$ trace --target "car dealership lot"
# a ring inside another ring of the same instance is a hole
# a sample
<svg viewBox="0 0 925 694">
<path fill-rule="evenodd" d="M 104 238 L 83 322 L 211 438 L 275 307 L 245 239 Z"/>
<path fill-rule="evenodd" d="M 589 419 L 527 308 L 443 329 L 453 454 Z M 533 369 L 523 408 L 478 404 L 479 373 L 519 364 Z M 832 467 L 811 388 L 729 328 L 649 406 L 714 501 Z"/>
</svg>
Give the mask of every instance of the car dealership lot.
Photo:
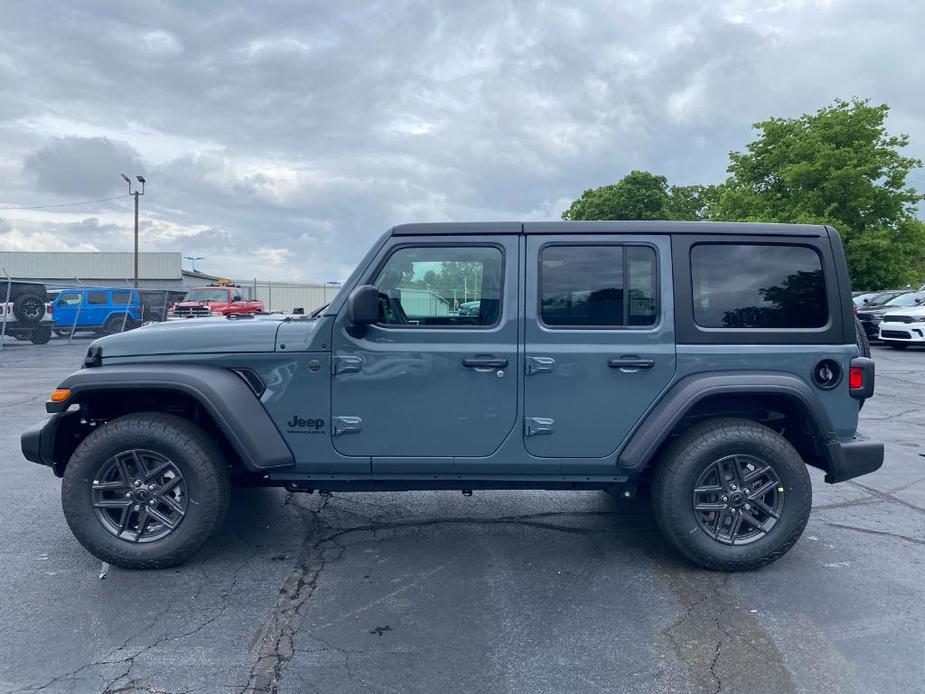
<svg viewBox="0 0 925 694">
<path fill-rule="evenodd" d="M 820 471 L 812 470 L 816 507 L 802 540 L 782 560 L 756 573 L 725 575 L 693 569 L 667 548 L 656 529 L 645 499 L 622 502 L 598 492 L 477 492 L 470 499 L 453 492 L 293 495 L 275 489 L 236 490 L 224 531 L 186 564 L 166 571 L 130 572 L 112 567 L 100 581 L 101 565 L 71 536 L 60 511 L 59 482 L 48 469 L 24 461 L 18 448 L 21 430 L 43 416 L 43 401 L 58 380 L 78 366 L 88 339 L 56 340 L 44 346 L 8 341 L 0 355 L 0 540 L 0 691 L 363 691 L 454 692 L 671 691 L 915 691 L 925 674 L 925 350 L 897 351 L 874 347 L 879 393 L 862 411 L 862 431 L 887 443 L 887 461 L 879 472 L 838 486 L 824 485 Z"/>
</svg>

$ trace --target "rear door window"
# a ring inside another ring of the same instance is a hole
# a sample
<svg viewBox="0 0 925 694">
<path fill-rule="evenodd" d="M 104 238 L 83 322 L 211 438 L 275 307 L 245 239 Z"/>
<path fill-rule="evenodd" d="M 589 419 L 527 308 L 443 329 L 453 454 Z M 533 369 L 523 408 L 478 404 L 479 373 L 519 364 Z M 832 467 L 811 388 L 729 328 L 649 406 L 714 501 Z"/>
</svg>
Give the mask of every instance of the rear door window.
<svg viewBox="0 0 925 694">
<path fill-rule="evenodd" d="M 90 305 L 104 305 L 107 303 L 106 292 L 102 291 L 95 292 L 87 292 L 87 303 Z"/>
<path fill-rule="evenodd" d="M 830 319 L 821 257 L 812 247 L 793 245 L 727 244 L 703 243 L 694 245 L 690 253 L 694 316 L 696 323 L 704 328 L 752 328 L 810 329 L 824 327 Z"/>
<path fill-rule="evenodd" d="M 542 321 L 546 326 L 557 328 L 579 327 L 600 329 L 651 326 L 657 322 L 657 286 L 656 255 L 654 249 L 648 246 L 596 245 L 552 245 L 542 249 L 540 263 L 540 313 Z"/>
</svg>

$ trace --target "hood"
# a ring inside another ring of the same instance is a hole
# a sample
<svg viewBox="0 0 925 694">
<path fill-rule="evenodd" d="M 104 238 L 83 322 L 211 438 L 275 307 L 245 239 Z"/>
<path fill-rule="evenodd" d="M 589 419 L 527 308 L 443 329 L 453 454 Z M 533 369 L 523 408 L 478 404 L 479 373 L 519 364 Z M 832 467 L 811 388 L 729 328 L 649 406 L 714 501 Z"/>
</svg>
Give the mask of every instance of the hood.
<svg viewBox="0 0 925 694">
<path fill-rule="evenodd" d="M 93 342 L 92 346 L 101 348 L 103 359 L 115 357 L 152 355 L 242 352 L 273 352 L 276 347 L 276 335 L 282 321 L 278 319 L 233 319 L 217 318 L 190 319 L 151 324 L 134 330 L 101 338 Z"/>
<path fill-rule="evenodd" d="M 885 312 L 880 312 L 885 321 L 891 316 L 898 315 L 907 316 L 925 316 L 925 305 L 919 305 L 905 308 L 892 308 Z"/>
</svg>

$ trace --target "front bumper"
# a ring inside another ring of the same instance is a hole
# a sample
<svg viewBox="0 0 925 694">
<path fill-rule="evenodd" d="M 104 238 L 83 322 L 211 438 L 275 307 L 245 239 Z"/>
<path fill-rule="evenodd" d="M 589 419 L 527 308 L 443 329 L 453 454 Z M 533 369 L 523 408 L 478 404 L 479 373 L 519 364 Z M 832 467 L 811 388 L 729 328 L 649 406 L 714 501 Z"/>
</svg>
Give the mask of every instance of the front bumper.
<svg viewBox="0 0 925 694">
<path fill-rule="evenodd" d="M 851 441 L 843 442 L 836 441 L 829 444 L 829 467 L 824 480 L 828 483 L 838 483 L 876 471 L 882 466 L 884 459 L 884 447 L 883 443 L 869 439 L 858 432 Z"/>
<path fill-rule="evenodd" d="M 860 319 L 859 321 L 863 329 L 868 340 L 875 340 L 879 339 L 879 333 L 880 319 Z"/>
<path fill-rule="evenodd" d="M 890 341 L 914 343 L 925 343 L 925 323 L 920 322 L 914 323 L 897 323 L 883 321 L 879 326 L 878 339 L 886 341 Z"/>
<path fill-rule="evenodd" d="M 56 460 L 55 453 L 59 427 L 75 417 L 79 417 L 79 412 L 65 412 L 51 415 L 42 422 L 26 430 L 21 436 L 21 449 L 24 457 L 29 461 L 51 467 L 57 477 L 63 476 L 63 470 L 67 460 Z"/>
</svg>

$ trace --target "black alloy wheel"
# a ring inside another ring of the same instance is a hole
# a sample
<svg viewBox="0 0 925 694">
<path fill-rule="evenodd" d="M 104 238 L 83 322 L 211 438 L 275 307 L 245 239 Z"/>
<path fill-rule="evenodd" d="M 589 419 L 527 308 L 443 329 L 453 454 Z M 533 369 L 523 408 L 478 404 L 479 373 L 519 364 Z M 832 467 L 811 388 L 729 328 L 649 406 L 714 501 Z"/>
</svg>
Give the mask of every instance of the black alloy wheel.
<svg viewBox="0 0 925 694">
<path fill-rule="evenodd" d="M 107 531 L 121 539 L 136 543 L 150 542 L 165 537 L 177 528 L 186 514 L 189 496 L 186 483 L 180 470 L 171 460 L 157 452 L 141 449 L 130 449 L 114 455 L 102 464 L 92 483 L 92 503 L 96 517 Z"/>
<path fill-rule="evenodd" d="M 780 478 L 771 465 L 751 455 L 729 455 L 715 461 L 702 472 L 693 490 L 692 503 L 699 528 L 715 541 L 730 545 L 740 545 L 754 542 L 769 532 L 778 521 L 783 510 L 784 498 Z"/>
</svg>

